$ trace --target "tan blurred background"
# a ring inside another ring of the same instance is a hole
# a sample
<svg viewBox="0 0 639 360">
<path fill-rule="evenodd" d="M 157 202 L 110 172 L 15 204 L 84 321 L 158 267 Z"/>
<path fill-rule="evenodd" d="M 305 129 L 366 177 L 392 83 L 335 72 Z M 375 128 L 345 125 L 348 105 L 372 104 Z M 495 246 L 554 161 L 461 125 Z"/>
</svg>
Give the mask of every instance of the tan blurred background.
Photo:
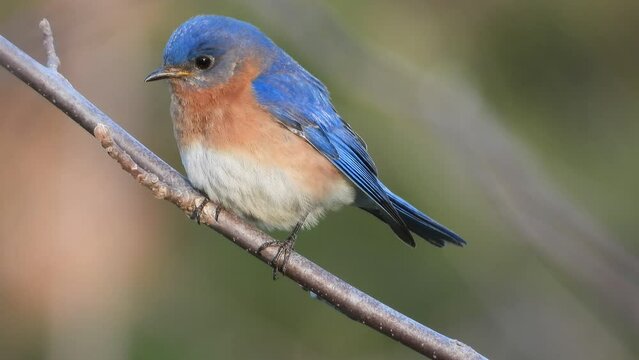
<svg viewBox="0 0 639 360">
<path fill-rule="evenodd" d="M 330 87 L 336 108 L 367 141 L 387 185 L 469 240 L 468 247 L 437 249 L 420 242 L 416 250 L 404 246 L 384 225 L 359 210 L 347 209 L 331 215 L 317 228 L 302 234 L 297 250 L 345 280 L 432 328 L 469 344 L 488 357 L 499 359 L 633 359 L 639 357 L 639 246 L 636 233 L 639 229 L 639 121 L 639 3 L 631 1 L 466 1 L 384 0 L 154 1 L 4 1 L 0 5 L 0 33 L 38 59 L 44 59 L 37 22 L 47 16 L 53 27 L 62 72 L 74 86 L 169 163 L 182 170 L 172 136 L 166 84 L 144 84 L 143 77 L 161 63 L 163 45 L 174 28 L 194 14 L 213 13 L 237 17 L 257 25 Z M 43 99 L 4 70 L 0 75 L 0 359 L 419 359 L 419 355 L 341 315 L 306 294 L 286 278 L 272 283 L 268 268 L 212 232 L 195 225 L 170 204 L 156 200 L 111 161 L 94 140 Z"/>
</svg>

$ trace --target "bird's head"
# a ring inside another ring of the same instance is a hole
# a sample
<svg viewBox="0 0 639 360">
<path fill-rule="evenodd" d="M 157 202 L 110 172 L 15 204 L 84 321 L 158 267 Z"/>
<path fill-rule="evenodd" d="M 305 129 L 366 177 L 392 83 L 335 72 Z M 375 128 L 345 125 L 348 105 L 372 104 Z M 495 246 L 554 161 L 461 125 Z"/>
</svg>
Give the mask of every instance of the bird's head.
<svg viewBox="0 0 639 360">
<path fill-rule="evenodd" d="M 183 82 L 189 85 L 199 87 L 212 87 L 227 82 L 240 67 L 247 61 L 257 62 L 257 66 L 266 67 L 278 54 L 279 49 L 267 36 L 254 26 L 248 23 L 228 17 L 212 15 L 202 15 L 190 19 L 178 27 L 171 36 L 165 47 L 163 66 L 157 69 L 147 76 L 146 82 L 164 79 Z"/>
</svg>

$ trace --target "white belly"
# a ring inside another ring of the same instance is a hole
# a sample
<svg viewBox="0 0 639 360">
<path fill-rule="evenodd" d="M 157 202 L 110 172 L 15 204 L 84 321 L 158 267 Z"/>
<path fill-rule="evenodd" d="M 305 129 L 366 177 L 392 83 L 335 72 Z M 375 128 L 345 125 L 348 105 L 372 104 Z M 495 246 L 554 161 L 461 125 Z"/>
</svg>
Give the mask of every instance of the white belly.
<svg viewBox="0 0 639 360">
<path fill-rule="evenodd" d="M 270 229 L 290 230 L 307 216 L 303 226 L 308 227 L 315 225 L 327 210 L 333 210 L 353 202 L 355 197 L 355 190 L 352 184 L 344 180 L 335 183 L 328 194 L 322 199 L 315 199 L 284 172 L 274 167 L 262 164 L 247 158 L 229 153 L 205 149 L 199 144 L 194 144 L 180 150 L 181 158 L 189 179 L 195 187 L 205 192 L 211 200 L 219 202 L 222 206 L 235 212 L 239 215 L 263 228 Z"/>
</svg>

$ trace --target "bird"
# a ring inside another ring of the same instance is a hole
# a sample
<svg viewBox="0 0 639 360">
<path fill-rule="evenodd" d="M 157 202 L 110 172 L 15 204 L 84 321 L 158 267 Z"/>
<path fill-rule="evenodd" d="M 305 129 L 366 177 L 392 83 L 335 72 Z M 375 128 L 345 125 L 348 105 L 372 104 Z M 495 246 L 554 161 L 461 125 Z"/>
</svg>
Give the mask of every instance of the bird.
<svg viewBox="0 0 639 360">
<path fill-rule="evenodd" d="M 460 246 L 467 244 L 460 236 L 431 218 L 391 191 L 379 180 L 377 168 L 367 149 L 366 143 L 336 111 L 326 86 L 303 67 L 254 25 L 234 18 L 218 15 L 200 15 L 187 20 L 173 32 L 165 46 L 162 66 L 147 75 L 145 82 L 167 79 L 170 85 L 170 111 L 179 153 L 189 181 L 212 201 L 263 229 L 291 231 L 283 242 L 270 242 L 261 246 L 258 253 L 270 246 L 280 247 L 270 265 L 284 254 L 282 272 L 300 230 L 314 227 L 326 213 L 351 204 L 370 213 L 387 224 L 402 241 L 415 247 L 414 233 L 439 248 L 448 243 Z"/>
</svg>

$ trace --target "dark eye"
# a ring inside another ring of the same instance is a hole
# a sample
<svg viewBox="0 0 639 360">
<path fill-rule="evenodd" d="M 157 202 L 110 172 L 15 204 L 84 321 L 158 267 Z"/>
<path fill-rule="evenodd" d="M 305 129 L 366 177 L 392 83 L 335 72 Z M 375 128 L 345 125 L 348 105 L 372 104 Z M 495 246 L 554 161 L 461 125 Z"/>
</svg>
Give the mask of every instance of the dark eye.
<svg viewBox="0 0 639 360">
<path fill-rule="evenodd" d="M 204 70 L 210 68 L 213 63 L 213 59 L 211 57 L 207 56 L 198 56 L 195 60 L 195 64 L 198 69 Z"/>
</svg>

